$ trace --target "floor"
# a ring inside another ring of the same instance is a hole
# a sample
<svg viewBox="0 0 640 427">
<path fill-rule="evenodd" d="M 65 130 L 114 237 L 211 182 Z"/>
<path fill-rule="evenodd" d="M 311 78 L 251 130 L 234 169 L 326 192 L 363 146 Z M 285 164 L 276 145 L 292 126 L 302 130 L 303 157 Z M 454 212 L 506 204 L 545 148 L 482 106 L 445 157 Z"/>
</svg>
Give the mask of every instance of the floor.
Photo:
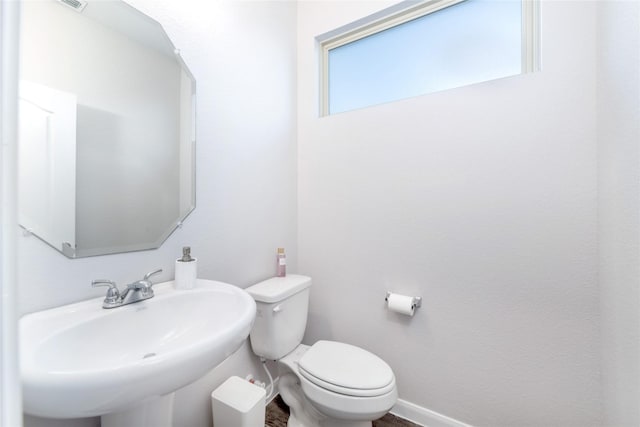
<svg viewBox="0 0 640 427">
<path fill-rule="evenodd" d="M 289 409 L 279 395 L 267 405 L 265 427 L 286 427 L 287 420 L 289 415 Z M 380 419 L 373 421 L 373 427 L 420 427 L 420 426 L 411 422 L 388 413 Z"/>
</svg>

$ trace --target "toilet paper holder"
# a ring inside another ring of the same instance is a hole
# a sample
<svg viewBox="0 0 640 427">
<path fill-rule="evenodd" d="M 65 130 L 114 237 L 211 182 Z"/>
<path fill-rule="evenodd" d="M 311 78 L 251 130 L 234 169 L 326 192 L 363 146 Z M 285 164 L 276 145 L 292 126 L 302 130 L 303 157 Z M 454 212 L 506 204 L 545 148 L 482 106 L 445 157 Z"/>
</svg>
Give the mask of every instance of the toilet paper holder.
<svg viewBox="0 0 640 427">
<path fill-rule="evenodd" d="M 422 297 L 412 297 L 412 308 L 416 308 L 421 307 L 422 299 Z M 385 298 L 385 301 L 388 302 L 388 299 L 392 292 L 387 291 Z"/>
</svg>

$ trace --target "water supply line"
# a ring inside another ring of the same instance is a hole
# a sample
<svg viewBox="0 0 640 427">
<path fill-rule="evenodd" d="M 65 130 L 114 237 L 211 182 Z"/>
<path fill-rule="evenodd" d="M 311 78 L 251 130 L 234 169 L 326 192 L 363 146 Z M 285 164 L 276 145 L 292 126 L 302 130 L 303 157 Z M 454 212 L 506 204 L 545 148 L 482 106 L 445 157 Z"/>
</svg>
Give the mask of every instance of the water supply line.
<svg viewBox="0 0 640 427">
<path fill-rule="evenodd" d="M 273 378 L 267 366 L 266 365 L 266 360 L 264 357 L 260 357 L 260 360 L 265 371 L 269 379 L 269 390 L 266 395 L 265 400 L 265 401 L 269 401 L 271 397 L 271 395 L 274 390 L 274 385 Z"/>
</svg>

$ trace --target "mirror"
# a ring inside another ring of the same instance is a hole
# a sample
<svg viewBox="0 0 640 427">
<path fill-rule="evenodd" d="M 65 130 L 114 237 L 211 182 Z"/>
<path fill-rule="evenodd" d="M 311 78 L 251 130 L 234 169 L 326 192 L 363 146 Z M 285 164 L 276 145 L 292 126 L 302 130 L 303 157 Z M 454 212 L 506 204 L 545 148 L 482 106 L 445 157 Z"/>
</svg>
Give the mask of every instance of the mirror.
<svg viewBox="0 0 640 427">
<path fill-rule="evenodd" d="M 195 207 L 195 80 L 160 24 L 122 1 L 39 0 L 22 2 L 21 49 L 20 54 L 19 219 L 20 225 L 68 257 L 73 258 L 157 248 Z"/>
</svg>

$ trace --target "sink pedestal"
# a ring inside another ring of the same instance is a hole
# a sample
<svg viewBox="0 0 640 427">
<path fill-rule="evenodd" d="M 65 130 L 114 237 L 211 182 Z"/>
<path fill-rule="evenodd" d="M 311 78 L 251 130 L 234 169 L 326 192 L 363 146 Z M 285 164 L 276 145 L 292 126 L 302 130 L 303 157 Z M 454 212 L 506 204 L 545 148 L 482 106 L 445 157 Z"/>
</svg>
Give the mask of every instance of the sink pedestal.
<svg viewBox="0 0 640 427">
<path fill-rule="evenodd" d="M 172 427 L 173 423 L 173 405 L 175 393 L 171 393 L 160 397 L 155 397 L 127 410 L 106 414 L 101 416 L 101 427 Z"/>
</svg>

